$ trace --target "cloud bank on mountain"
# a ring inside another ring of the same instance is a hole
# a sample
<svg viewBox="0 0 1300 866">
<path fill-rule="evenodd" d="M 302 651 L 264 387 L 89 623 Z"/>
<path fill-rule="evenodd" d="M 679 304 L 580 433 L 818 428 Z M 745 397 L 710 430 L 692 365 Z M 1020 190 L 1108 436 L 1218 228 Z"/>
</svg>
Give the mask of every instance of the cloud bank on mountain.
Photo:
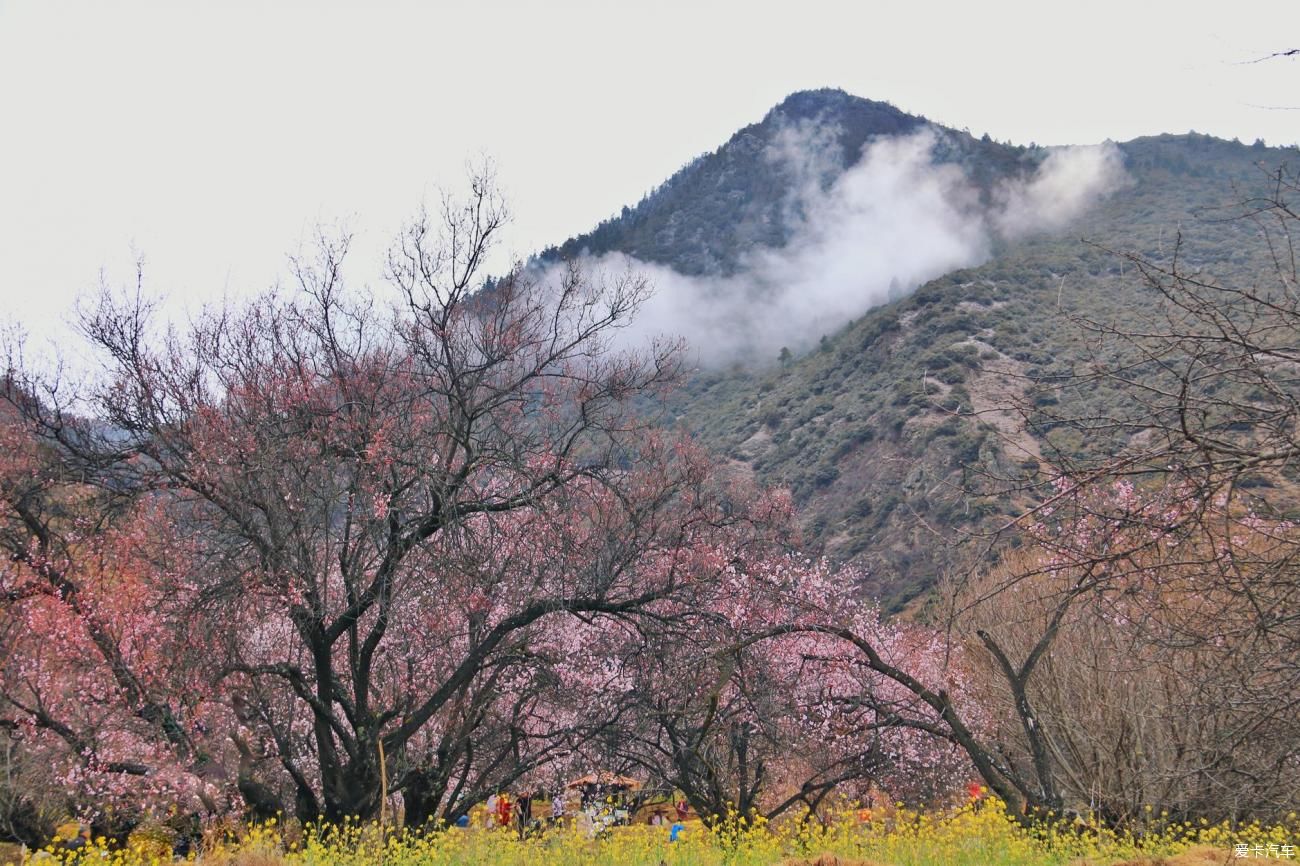
<svg viewBox="0 0 1300 866">
<path fill-rule="evenodd" d="M 1113 144 L 1052 149 L 1030 176 L 1004 182 L 983 198 L 958 164 L 936 160 L 935 150 L 945 132 L 928 127 L 910 135 L 883 138 L 869 145 L 856 165 L 838 173 L 834 128 L 804 122 L 781 130 L 767 147 L 766 160 L 793 180 L 783 211 L 789 242 L 779 248 L 756 246 L 742 255 L 739 268 L 729 276 L 691 276 L 617 252 L 587 258 L 583 265 L 597 274 L 639 273 L 650 280 L 654 290 L 623 338 L 632 347 L 659 336 L 684 338 L 694 359 L 709 367 L 732 362 L 760 363 L 774 361 L 781 347 L 802 350 L 868 309 L 899 296 L 942 274 L 986 261 L 994 241 L 1059 229 L 1126 182 L 1120 151 Z M 550 267 L 540 278 L 554 279 L 556 271 Z"/>
</svg>

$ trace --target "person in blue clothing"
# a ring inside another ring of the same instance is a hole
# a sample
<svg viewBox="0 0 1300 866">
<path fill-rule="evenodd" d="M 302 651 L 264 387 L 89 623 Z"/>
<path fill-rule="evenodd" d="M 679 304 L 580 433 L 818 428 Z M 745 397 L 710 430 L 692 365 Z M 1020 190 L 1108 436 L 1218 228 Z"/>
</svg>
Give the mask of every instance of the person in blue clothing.
<svg viewBox="0 0 1300 866">
<path fill-rule="evenodd" d="M 680 822 L 674 822 L 670 828 L 670 835 L 669 842 L 676 842 L 681 834 L 685 831 L 685 825 Z"/>
</svg>

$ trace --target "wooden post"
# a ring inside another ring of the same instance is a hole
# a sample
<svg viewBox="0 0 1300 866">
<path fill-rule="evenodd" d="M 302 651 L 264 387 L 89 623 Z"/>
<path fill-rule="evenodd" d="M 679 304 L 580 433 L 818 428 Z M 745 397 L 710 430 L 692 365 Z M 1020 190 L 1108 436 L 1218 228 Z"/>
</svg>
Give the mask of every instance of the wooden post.
<svg viewBox="0 0 1300 866">
<path fill-rule="evenodd" d="M 386 841 L 387 819 L 387 783 L 386 758 L 382 738 L 378 739 L 378 753 L 381 781 L 381 796 L 379 817 L 381 834 L 381 842 Z M 381 859 L 383 855 L 381 850 Z"/>
</svg>

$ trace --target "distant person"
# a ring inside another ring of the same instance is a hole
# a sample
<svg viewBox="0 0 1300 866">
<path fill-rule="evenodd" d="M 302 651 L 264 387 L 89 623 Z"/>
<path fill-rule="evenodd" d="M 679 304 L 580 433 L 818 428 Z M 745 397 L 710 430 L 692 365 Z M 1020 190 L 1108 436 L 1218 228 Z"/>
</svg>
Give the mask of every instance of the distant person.
<svg viewBox="0 0 1300 866">
<path fill-rule="evenodd" d="M 679 821 L 683 821 L 688 817 L 689 809 L 687 801 L 683 798 L 678 801 L 675 805 L 676 814 Z"/>
<path fill-rule="evenodd" d="M 555 794 L 551 802 L 551 819 L 552 823 L 558 823 L 562 821 L 565 815 L 566 804 L 565 801 L 565 793 L 562 791 Z"/>
<path fill-rule="evenodd" d="M 679 838 L 685 831 L 685 825 L 680 822 L 676 822 L 671 825 L 670 831 L 669 842 L 677 842 Z"/>
<path fill-rule="evenodd" d="M 514 819 L 521 833 L 526 833 L 530 827 L 533 821 L 532 816 L 532 805 L 533 797 L 532 793 L 525 793 L 518 797 L 514 804 Z"/>
<path fill-rule="evenodd" d="M 486 812 L 484 820 L 485 827 L 493 827 L 497 817 L 499 804 L 499 799 L 497 794 L 493 793 L 487 798 L 486 805 Z"/>
<path fill-rule="evenodd" d="M 973 781 L 967 785 L 967 791 L 969 804 L 973 809 L 978 810 L 983 806 L 984 799 L 987 789 L 978 781 Z"/>
</svg>

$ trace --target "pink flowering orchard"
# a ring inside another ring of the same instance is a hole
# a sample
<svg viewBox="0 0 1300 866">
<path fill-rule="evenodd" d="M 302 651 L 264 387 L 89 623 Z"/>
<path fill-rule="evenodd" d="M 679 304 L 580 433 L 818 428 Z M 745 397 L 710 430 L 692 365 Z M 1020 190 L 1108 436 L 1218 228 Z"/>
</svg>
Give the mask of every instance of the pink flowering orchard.
<svg viewBox="0 0 1300 866">
<path fill-rule="evenodd" d="M 205 735 L 230 715 L 200 672 L 206 637 L 190 617 L 197 599 L 168 550 L 171 524 L 150 499 L 112 504 L 112 518 L 100 512 L 99 494 L 65 469 L 19 420 L 7 413 L 0 422 L 0 488 L 6 508 L 0 525 L 6 557 L 0 575 L 4 619 L 0 631 L 0 693 L 8 729 L 53 782 L 65 788 L 89 818 L 170 808 L 209 812 L 229 809 L 233 791 L 210 772 L 222 746 Z"/>
<path fill-rule="evenodd" d="M 652 407 L 678 373 L 674 344 L 631 355 L 609 345 L 649 291 L 636 276 L 594 277 L 573 266 L 554 283 L 537 283 L 518 270 L 478 294 L 480 261 L 502 219 L 491 189 L 480 184 L 469 207 L 418 220 L 400 236 L 389 257 L 392 306 L 360 301 L 342 283 L 347 240 L 322 241 L 313 259 L 295 261 L 295 290 L 200 316 L 186 330 L 160 330 L 141 301 L 104 296 L 83 322 L 103 368 L 75 400 L 53 381 L 15 371 L 5 384 L 3 719 L 23 749 L 48 755 L 75 808 L 124 821 L 171 806 L 195 815 L 240 808 L 259 818 L 282 812 L 330 820 L 377 815 L 389 794 L 400 794 L 408 823 L 455 819 L 498 789 L 549 787 L 595 760 L 637 768 L 683 790 L 700 811 L 814 806 L 839 785 L 891 778 L 928 779 L 944 759 L 881 711 L 892 699 L 824 634 L 756 635 L 823 616 L 857 617 L 894 655 L 919 656 L 927 647 L 852 600 L 851 579 L 787 555 L 796 540 L 789 498 L 734 478 L 690 441 L 658 430 Z"/>
<path fill-rule="evenodd" d="M 615 342 L 651 291 L 636 274 L 595 274 L 572 262 L 544 281 L 522 267 L 487 281 L 481 265 L 505 216 L 489 183 L 479 180 L 468 203 L 420 217 L 400 234 L 386 261 L 387 295 L 347 287 L 347 238 L 322 238 L 311 256 L 293 261 L 294 284 L 245 304 L 208 309 L 184 327 L 159 324 L 140 295 L 104 295 L 82 316 L 95 367 L 77 386 L 12 357 L 0 386 L 0 729 L 4 749 L 0 833 L 39 846 L 69 814 L 120 836 L 143 822 L 169 820 L 189 833 L 215 816 L 340 821 L 402 815 L 409 827 L 451 825 L 496 792 L 553 794 L 593 769 L 631 775 L 710 821 L 820 815 L 849 800 L 945 804 L 982 783 L 1023 823 L 1083 816 L 1134 826 L 1157 805 L 1179 818 L 1286 814 L 1297 762 L 1295 520 L 1267 497 L 1240 497 L 1240 481 L 1264 489 L 1293 482 L 1294 452 L 1204 443 L 1205 464 L 1120 462 L 1082 472 L 1033 462 L 1048 483 L 1029 490 L 1004 530 L 921 611 L 890 619 L 861 591 L 862 573 L 807 554 L 789 493 L 764 488 L 675 428 L 664 397 L 680 378 L 681 347 L 669 342 L 623 352 Z M 1288 414 L 1260 443 L 1294 435 Z M 1279 465 L 1275 478 L 1257 478 L 1261 460 Z"/>
<path fill-rule="evenodd" d="M 579 649 L 561 669 L 566 692 L 585 696 L 586 715 L 600 724 L 586 745 L 590 760 L 658 779 L 681 791 L 696 812 L 717 820 L 733 812 L 772 819 L 792 809 L 817 810 L 831 793 L 867 798 L 872 789 L 916 801 L 934 800 L 968 779 L 972 770 L 938 714 L 909 690 L 869 667 L 854 643 L 823 629 L 833 621 L 870 641 L 894 663 L 960 691 L 961 653 L 922 627 L 883 623 L 877 607 L 854 594 L 854 574 L 790 554 L 772 544 L 750 544 L 715 551 L 721 577 L 697 585 L 689 597 L 659 601 L 652 610 L 653 623 L 595 622 L 578 634 Z"/>
</svg>

